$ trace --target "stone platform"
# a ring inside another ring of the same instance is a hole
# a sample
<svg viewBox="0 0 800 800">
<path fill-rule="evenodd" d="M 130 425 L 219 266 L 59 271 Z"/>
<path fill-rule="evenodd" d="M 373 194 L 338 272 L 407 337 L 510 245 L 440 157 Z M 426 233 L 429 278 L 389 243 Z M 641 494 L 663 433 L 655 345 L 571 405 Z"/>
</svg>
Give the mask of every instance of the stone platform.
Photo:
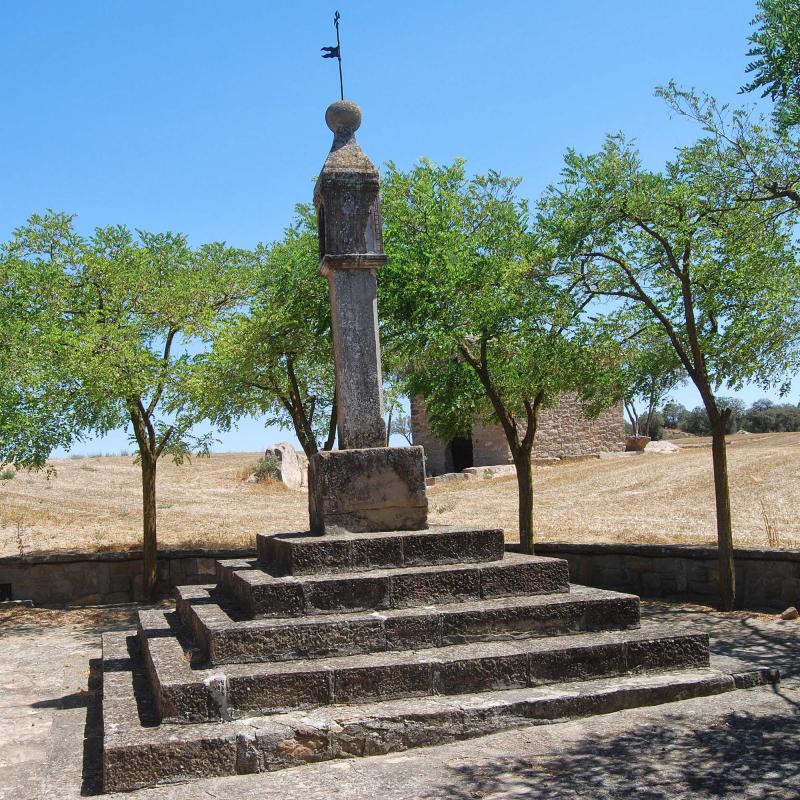
<svg viewBox="0 0 800 800">
<path fill-rule="evenodd" d="M 141 610 L 137 633 L 106 634 L 103 639 L 104 790 L 120 791 L 195 778 L 269 771 L 316 761 L 391 752 L 478 736 L 504 729 L 723 692 L 768 682 L 768 671 L 728 672 L 709 668 L 708 636 L 661 626 L 640 626 L 638 597 L 569 584 L 565 560 L 504 553 L 501 531 L 435 527 L 426 531 L 326 535 L 284 534 L 259 536 L 259 559 L 219 561 L 217 585 L 179 587 L 176 611 Z"/>
</svg>

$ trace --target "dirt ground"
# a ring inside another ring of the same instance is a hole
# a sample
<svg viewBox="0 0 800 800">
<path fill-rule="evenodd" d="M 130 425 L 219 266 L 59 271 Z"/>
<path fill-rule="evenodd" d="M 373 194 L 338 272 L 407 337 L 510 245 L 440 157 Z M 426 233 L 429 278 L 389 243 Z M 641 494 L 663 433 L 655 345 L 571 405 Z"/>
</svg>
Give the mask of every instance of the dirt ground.
<svg viewBox="0 0 800 800">
<path fill-rule="evenodd" d="M 682 449 L 676 454 L 651 454 L 535 467 L 535 511 L 537 536 L 540 541 L 683 543 L 714 542 L 715 526 L 710 447 L 704 439 L 677 440 Z M 0 555 L 62 550 L 124 549 L 137 547 L 140 540 L 140 474 L 131 457 L 90 457 L 52 461 L 56 475 L 19 473 L 12 479 L 0 480 Z M 307 526 L 307 494 L 287 490 L 281 484 L 257 485 L 242 481 L 258 453 L 218 454 L 178 467 L 166 461 L 159 466 L 158 491 L 159 540 L 162 546 L 238 546 L 253 544 L 256 532 L 302 529 Z M 800 526 L 796 511 L 800 503 L 800 434 L 732 435 L 729 456 L 735 541 L 740 545 L 800 546 Z M 517 536 L 515 479 L 457 481 L 429 488 L 431 523 L 502 526 L 512 542 Z"/>
</svg>

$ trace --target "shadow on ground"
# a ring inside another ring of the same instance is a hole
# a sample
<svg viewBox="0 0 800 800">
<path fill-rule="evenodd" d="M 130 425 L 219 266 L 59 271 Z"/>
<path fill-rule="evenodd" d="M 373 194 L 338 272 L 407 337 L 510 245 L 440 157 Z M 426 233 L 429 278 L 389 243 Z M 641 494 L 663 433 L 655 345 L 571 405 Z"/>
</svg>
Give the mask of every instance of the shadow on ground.
<svg viewBox="0 0 800 800">
<path fill-rule="evenodd" d="M 136 626 L 136 613 L 139 607 L 134 604 L 125 604 L 117 606 L 104 606 L 61 609 L 15 607 L 0 612 L 0 627 L 5 635 L 41 634 L 49 629 L 62 629 L 66 627 L 72 627 L 84 633 L 97 636 L 100 632 L 114 630 L 126 630 Z"/>
<path fill-rule="evenodd" d="M 427 800 L 462 800 L 523 798 L 527 800 L 565 798 L 600 800 L 607 798 L 635 798 L 639 800 L 673 800 L 680 798 L 745 797 L 763 799 L 800 797 L 800 763 L 797 758 L 797 742 L 800 735 L 800 715 L 792 703 L 784 714 L 761 716 L 740 712 L 729 714 L 698 730 L 687 729 L 686 719 L 673 714 L 657 725 L 647 725 L 609 736 L 591 735 L 555 756 L 544 756 L 530 761 L 501 758 L 491 763 L 453 767 L 450 780 L 423 796 Z"/>
<path fill-rule="evenodd" d="M 674 624 L 694 632 L 703 632 L 709 635 L 712 658 L 723 659 L 717 662 L 723 667 L 727 658 L 745 662 L 752 667 L 779 668 L 782 682 L 792 686 L 800 685 L 800 621 L 782 621 L 774 614 L 739 612 L 723 613 L 707 610 L 699 611 L 651 601 L 642 604 L 642 620 L 663 624 Z"/>
</svg>

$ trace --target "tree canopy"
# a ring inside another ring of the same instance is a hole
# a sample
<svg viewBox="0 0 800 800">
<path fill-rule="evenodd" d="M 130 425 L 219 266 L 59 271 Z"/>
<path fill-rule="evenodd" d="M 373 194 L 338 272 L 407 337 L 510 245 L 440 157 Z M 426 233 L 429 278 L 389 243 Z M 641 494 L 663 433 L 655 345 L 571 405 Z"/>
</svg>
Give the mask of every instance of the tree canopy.
<svg viewBox="0 0 800 800">
<path fill-rule="evenodd" d="M 59 415 L 55 436 L 36 439 L 40 458 L 53 442 L 65 443 L 84 432 L 102 434 L 111 429 L 130 426 L 142 468 L 146 589 L 153 591 L 155 584 L 156 525 L 155 484 L 157 460 L 166 453 L 179 462 L 192 451 L 206 452 L 211 437 L 191 434 L 196 417 L 187 392 L 198 363 L 190 348 L 241 298 L 242 280 L 249 260 L 245 252 L 216 243 L 192 249 L 184 236 L 172 233 L 132 232 L 123 226 L 97 228 L 89 238 L 78 235 L 68 214 L 33 215 L 4 249 L 4 270 L 29 311 L 25 321 L 26 345 L 35 356 L 32 369 L 19 381 L 20 393 L 39 413 L 49 416 L 51 402 Z"/>
<path fill-rule="evenodd" d="M 410 395 L 423 395 L 432 431 L 445 441 L 470 433 L 475 416 L 502 426 L 516 467 L 520 493 L 520 538 L 525 549 L 532 550 L 532 493 L 530 460 L 541 407 L 555 404 L 565 392 L 577 392 L 598 411 L 617 387 L 602 358 L 597 358 L 581 325 L 582 295 L 578 283 L 566 284 L 551 272 L 549 263 L 538 258 L 537 240 L 530 228 L 527 203 L 516 195 L 519 181 L 494 172 L 469 178 L 461 161 L 443 167 L 424 160 L 406 173 L 389 164 L 382 186 L 386 247 L 390 263 L 380 272 L 380 299 L 387 356 Z"/>
<path fill-rule="evenodd" d="M 540 223 L 549 233 L 553 254 L 593 297 L 613 299 L 624 308 L 650 315 L 700 394 L 714 432 L 714 458 L 723 606 L 733 606 L 732 538 L 724 434 L 731 411 L 717 403 L 718 390 L 725 385 L 735 390 L 748 383 L 764 387 L 784 387 L 800 361 L 800 275 L 792 227 L 794 208 L 792 198 L 775 196 L 767 203 L 743 195 L 739 159 L 721 156 L 717 138 L 713 134 L 679 150 L 661 172 L 644 168 L 636 148 L 621 135 L 609 136 L 599 152 L 585 156 L 569 150 L 559 185 L 550 188 L 542 201 Z"/>
<path fill-rule="evenodd" d="M 202 369 L 193 388 L 193 395 L 202 415 L 226 430 L 244 415 L 265 415 L 266 424 L 293 429 L 308 456 L 334 445 L 336 426 L 335 386 L 330 311 L 327 283 L 318 273 L 319 249 L 312 208 L 302 205 L 298 206 L 294 223 L 286 229 L 281 240 L 270 245 L 257 246 L 248 293 L 251 299 L 214 330 L 209 351 L 201 357 Z"/>
<path fill-rule="evenodd" d="M 800 4 L 795 0 L 758 0 L 758 13 L 752 22 L 758 26 L 749 39 L 751 47 L 746 55 L 754 59 L 747 65 L 746 72 L 752 74 L 752 80 L 742 87 L 743 92 L 760 91 L 762 97 L 770 97 L 775 104 L 775 122 L 782 128 L 800 124 Z"/>
</svg>

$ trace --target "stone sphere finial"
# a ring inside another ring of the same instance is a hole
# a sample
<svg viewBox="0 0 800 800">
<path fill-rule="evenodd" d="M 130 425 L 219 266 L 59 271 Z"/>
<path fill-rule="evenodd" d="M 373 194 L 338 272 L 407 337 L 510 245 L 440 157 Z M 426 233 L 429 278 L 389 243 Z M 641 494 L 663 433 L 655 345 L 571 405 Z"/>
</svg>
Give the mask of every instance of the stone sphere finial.
<svg viewBox="0 0 800 800">
<path fill-rule="evenodd" d="M 359 107 L 355 102 L 348 100 L 341 100 L 333 102 L 327 109 L 325 116 L 327 126 L 335 134 L 351 134 L 359 128 L 361 123 L 361 111 Z"/>
</svg>

